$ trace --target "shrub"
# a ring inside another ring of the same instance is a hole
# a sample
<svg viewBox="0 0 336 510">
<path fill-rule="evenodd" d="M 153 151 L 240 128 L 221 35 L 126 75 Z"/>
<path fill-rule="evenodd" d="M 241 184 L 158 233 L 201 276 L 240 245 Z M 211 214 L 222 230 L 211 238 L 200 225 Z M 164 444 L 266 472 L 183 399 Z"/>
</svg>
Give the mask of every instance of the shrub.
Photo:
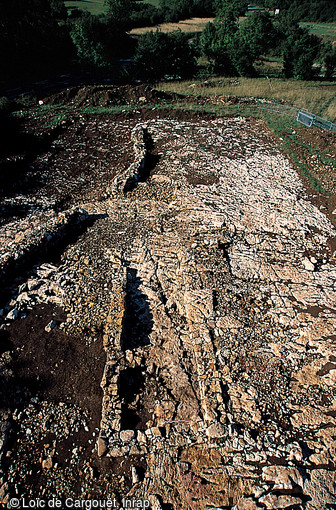
<svg viewBox="0 0 336 510">
<path fill-rule="evenodd" d="M 108 17 L 102 18 L 85 13 L 77 22 L 73 24 L 70 34 L 76 49 L 79 62 L 96 67 L 107 68 L 115 62 L 115 60 L 123 56 L 127 56 L 131 45 L 129 36 Z"/>
<path fill-rule="evenodd" d="M 285 77 L 288 78 L 293 77 L 297 79 L 306 80 L 310 79 L 314 76 L 313 67 L 314 62 L 321 49 L 321 40 L 316 36 L 309 34 L 308 31 L 297 27 L 286 39 L 283 57 L 283 64 Z"/>
<path fill-rule="evenodd" d="M 324 57 L 325 73 L 325 77 L 328 79 L 332 79 L 334 74 L 336 70 L 336 46 L 332 46 L 330 42 L 329 44 L 327 44 L 324 50 Z"/>
<path fill-rule="evenodd" d="M 186 78 L 190 76 L 194 73 L 196 67 L 195 54 L 195 50 L 189 42 L 188 37 L 180 31 L 168 33 L 156 32 L 151 31 L 145 34 L 140 38 L 135 55 L 135 60 L 139 76 L 146 81 L 158 80 L 168 76 L 175 78 Z"/>
</svg>

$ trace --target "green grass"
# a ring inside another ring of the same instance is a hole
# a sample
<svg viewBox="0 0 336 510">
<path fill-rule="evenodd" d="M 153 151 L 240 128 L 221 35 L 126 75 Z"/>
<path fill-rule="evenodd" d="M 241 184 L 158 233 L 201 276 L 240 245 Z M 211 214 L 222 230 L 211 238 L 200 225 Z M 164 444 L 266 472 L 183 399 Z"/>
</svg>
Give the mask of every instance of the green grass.
<svg viewBox="0 0 336 510">
<path fill-rule="evenodd" d="M 327 23 L 309 22 L 303 22 L 299 25 L 306 28 L 313 34 L 322 37 L 324 41 L 332 41 L 330 42 L 336 41 L 336 22 Z"/>
<path fill-rule="evenodd" d="M 153 5 L 155 7 L 159 7 L 160 4 L 160 0 L 141 0 L 141 3 L 145 3 Z"/>
<path fill-rule="evenodd" d="M 97 15 L 105 13 L 107 9 L 105 5 L 104 0 L 65 0 L 65 5 L 69 11 L 75 8 L 83 10 L 86 10 L 92 14 Z M 140 0 L 144 3 L 147 3 L 159 8 L 160 0 Z"/>
<path fill-rule="evenodd" d="M 279 79 L 273 79 L 269 82 L 266 78 L 232 78 L 225 77 L 205 80 L 199 80 L 176 82 L 162 82 L 156 85 L 158 89 L 168 92 L 174 92 L 186 95 L 221 97 L 222 96 L 232 96 L 240 98 L 246 98 L 265 99 L 279 103 L 283 103 L 305 109 L 314 114 L 322 117 L 333 122 L 336 122 L 336 82 L 331 82 L 303 81 Z"/>
<path fill-rule="evenodd" d="M 74 8 L 80 9 L 82 10 L 86 10 L 92 14 L 94 15 L 98 15 L 106 12 L 106 7 L 104 3 L 104 0 L 65 0 L 65 5 L 69 12 L 70 11 Z"/>
</svg>

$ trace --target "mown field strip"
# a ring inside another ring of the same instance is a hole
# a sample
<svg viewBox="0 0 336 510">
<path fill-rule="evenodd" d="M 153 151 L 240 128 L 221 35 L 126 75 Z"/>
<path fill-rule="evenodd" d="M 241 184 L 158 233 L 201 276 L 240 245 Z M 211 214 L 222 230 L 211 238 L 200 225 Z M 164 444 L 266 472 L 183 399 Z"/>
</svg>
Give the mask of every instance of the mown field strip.
<svg viewBox="0 0 336 510">
<path fill-rule="evenodd" d="M 212 22 L 214 18 L 189 18 L 191 19 L 182 20 L 177 23 L 165 23 L 152 27 L 143 27 L 132 29 L 129 34 L 137 35 L 141 35 L 149 31 L 158 29 L 163 32 L 170 32 L 176 30 L 180 30 L 185 33 L 201 32 L 205 27 L 208 22 Z"/>
<path fill-rule="evenodd" d="M 103 13 L 106 12 L 106 7 L 104 1 L 105 0 L 65 0 L 65 5 L 69 12 L 73 9 L 80 9 L 89 11 L 91 14 L 98 15 Z"/>
</svg>

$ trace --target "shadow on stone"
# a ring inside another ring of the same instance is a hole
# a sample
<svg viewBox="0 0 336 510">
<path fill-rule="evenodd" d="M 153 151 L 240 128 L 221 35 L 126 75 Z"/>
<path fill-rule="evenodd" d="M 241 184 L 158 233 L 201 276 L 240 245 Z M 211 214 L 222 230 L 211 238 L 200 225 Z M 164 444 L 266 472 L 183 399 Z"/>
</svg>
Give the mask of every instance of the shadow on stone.
<svg viewBox="0 0 336 510">
<path fill-rule="evenodd" d="M 121 349 L 124 351 L 133 349 L 150 344 L 149 336 L 153 328 L 153 317 L 149 307 L 148 299 L 140 290 L 141 279 L 137 276 L 137 272 L 135 269 L 127 268 L 127 279 L 125 305 L 125 314 L 123 322 L 123 327 L 121 337 Z"/>
<path fill-rule="evenodd" d="M 144 138 L 145 148 L 146 152 L 142 160 L 136 173 L 135 173 L 128 178 L 123 189 L 124 193 L 131 191 L 136 188 L 137 184 L 140 182 L 145 182 L 149 177 L 151 173 L 158 163 L 161 157 L 159 154 L 155 154 L 155 145 L 151 136 L 147 129 L 144 129 Z"/>
<path fill-rule="evenodd" d="M 133 429 L 137 429 L 142 419 L 140 415 L 141 413 L 140 395 L 142 392 L 144 385 L 144 377 L 139 366 L 134 368 L 127 368 L 120 373 L 120 396 L 122 400 L 121 417 L 121 430 Z"/>
</svg>

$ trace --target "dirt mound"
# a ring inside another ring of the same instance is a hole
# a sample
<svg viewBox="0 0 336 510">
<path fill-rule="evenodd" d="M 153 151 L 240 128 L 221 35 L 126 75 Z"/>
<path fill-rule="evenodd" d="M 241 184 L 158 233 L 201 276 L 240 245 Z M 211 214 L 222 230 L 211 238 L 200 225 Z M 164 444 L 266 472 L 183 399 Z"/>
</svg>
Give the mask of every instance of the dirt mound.
<svg viewBox="0 0 336 510">
<path fill-rule="evenodd" d="M 178 94 L 168 94 L 164 92 L 153 89 L 151 86 L 142 84 L 137 86 L 123 85 L 125 86 L 101 85 L 97 85 L 71 88 L 50 96 L 44 102 L 51 105 L 70 105 L 79 107 L 88 106 L 103 106 L 101 107 L 135 104 L 142 104 L 148 102 L 155 104 L 165 102 L 171 102 L 177 100 Z"/>
</svg>

